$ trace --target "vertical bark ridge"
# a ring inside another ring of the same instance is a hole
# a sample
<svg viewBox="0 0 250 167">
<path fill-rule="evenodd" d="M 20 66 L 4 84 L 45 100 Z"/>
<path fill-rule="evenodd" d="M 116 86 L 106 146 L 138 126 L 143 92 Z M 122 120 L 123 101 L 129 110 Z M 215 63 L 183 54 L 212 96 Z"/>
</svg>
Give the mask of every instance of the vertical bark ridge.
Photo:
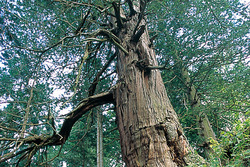
<svg viewBox="0 0 250 167">
<path fill-rule="evenodd" d="M 116 35 L 122 40 L 121 46 L 127 50 L 129 54 L 125 54 L 121 51 L 118 51 L 117 61 L 118 85 L 115 93 L 117 118 L 120 135 L 121 148 L 124 161 L 128 167 L 140 166 L 151 167 L 167 167 L 184 166 L 190 161 L 187 157 L 191 150 L 182 130 L 176 114 L 168 98 L 165 87 L 162 80 L 161 75 L 159 70 L 147 70 L 146 65 L 158 66 L 155 53 L 153 49 L 149 47 L 150 42 L 145 19 L 142 19 L 138 27 L 145 26 L 145 30 L 137 42 L 133 41 L 133 33 L 138 21 L 138 14 L 136 14 L 126 22 Z"/>
<path fill-rule="evenodd" d="M 119 131 L 121 136 L 121 144 L 124 160 L 128 166 L 183 166 L 185 163 L 183 158 L 188 149 L 188 145 L 180 127 L 176 114 L 168 99 L 164 85 L 159 70 L 146 71 L 146 70 L 137 66 L 137 62 L 144 62 L 149 65 L 158 66 L 153 48 L 149 48 L 149 38 L 147 28 L 137 43 L 131 42 L 133 28 L 136 24 L 137 19 L 132 19 L 124 25 L 124 29 L 121 29 L 118 35 L 122 41 L 122 46 L 128 50 L 129 54 L 125 55 L 123 52 L 119 52 L 118 57 L 118 64 L 117 69 L 119 76 L 119 85 L 116 91 L 116 105 Z M 145 20 L 141 20 L 141 25 L 145 24 Z M 127 29 L 126 27 L 131 27 Z"/>
</svg>

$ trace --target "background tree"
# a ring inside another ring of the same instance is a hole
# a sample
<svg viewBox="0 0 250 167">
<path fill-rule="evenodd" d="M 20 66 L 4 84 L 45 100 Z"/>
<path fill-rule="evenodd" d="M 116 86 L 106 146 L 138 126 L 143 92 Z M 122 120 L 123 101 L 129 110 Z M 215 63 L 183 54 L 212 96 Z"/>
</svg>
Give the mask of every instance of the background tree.
<svg viewBox="0 0 250 167">
<path fill-rule="evenodd" d="M 219 120 L 221 127 L 227 124 L 220 118 L 214 123 L 215 115 L 211 114 L 215 112 L 211 105 L 211 98 L 219 96 L 217 91 L 210 91 L 216 89 L 218 82 L 238 85 L 235 81 L 228 83 L 229 78 L 225 77 L 221 80 L 213 77 L 218 75 L 218 71 L 221 71 L 221 74 L 227 73 L 227 69 L 236 70 L 238 65 L 242 65 L 246 68 L 248 68 L 247 56 L 249 55 L 249 43 L 247 23 L 249 16 L 247 15 L 248 7 L 235 1 L 228 2 L 226 1 L 205 1 L 201 3 L 200 1 L 180 3 L 172 3 L 170 0 L 166 5 L 160 2 L 159 5 L 152 6 L 152 11 L 160 8 L 162 13 L 153 18 L 150 27 L 154 30 L 153 34 L 158 34 L 155 40 L 155 45 L 160 61 L 165 69 L 169 71 L 163 71 L 163 78 L 171 100 L 176 110 L 180 117 L 184 127 L 188 128 L 186 133 L 192 144 L 199 148 L 200 153 L 206 151 L 207 159 L 209 151 L 209 137 L 216 138 L 211 131 L 211 126 L 205 126 L 203 119 L 200 116 L 208 117 L 211 122 L 218 137 L 221 131 L 216 127 Z M 240 90 L 244 92 L 245 88 L 239 85 Z M 247 98 L 247 92 L 244 93 L 244 102 Z M 233 113 L 227 113 L 223 116 L 227 117 Z M 221 108 L 217 114 L 222 113 Z M 244 85 L 246 84 L 246 80 L 243 79 Z M 245 105 L 242 111 L 245 112 Z M 168 59 L 163 55 L 168 55 Z M 165 12 L 162 12 L 166 9 L 169 9 Z M 225 107 L 226 103 L 222 106 Z"/>
</svg>

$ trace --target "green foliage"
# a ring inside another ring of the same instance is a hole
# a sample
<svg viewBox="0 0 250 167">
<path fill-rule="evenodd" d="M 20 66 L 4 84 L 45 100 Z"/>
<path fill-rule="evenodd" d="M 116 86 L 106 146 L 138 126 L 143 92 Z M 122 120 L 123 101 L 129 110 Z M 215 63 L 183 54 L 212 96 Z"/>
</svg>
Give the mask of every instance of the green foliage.
<svg viewBox="0 0 250 167">
<path fill-rule="evenodd" d="M 250 118 L 245 119 L 241 114 L 240 114 L 236 116 L 239 120 L 234 122 L 232 128 L 227 131 L 221 132 L 221 134 L 219 142 L 212 140 L 211 141 L 212 145 L 211 146 L 214 151 L 214 152 L 211 156 L 210 162 L 211 166 L 222 166 L 220 165 L 231 167 L 237 167 L 246 166 L 246 167 L 250 165 Z M 249 112 L 248 115 L 249 117 Z"/>
</svg>

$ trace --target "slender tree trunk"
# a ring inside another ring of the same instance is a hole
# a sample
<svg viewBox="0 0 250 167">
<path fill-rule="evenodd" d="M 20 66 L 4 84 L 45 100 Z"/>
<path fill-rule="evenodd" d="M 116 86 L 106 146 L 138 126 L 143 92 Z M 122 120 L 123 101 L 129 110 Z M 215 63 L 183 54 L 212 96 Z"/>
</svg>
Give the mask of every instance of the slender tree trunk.
<svg viewBox="0 0 250 167">
<path fill-rule="evenodd" d="M 155 53 L 153 49 L 149 47 L 150 43 L 145 20 L 142 19 L 135 34 L 134 36 L 134 30 L 138 22 L 138 16 L 136 13 L 130 20 L 126 22 L 117 34 L 122 41 L 122 46 L 130 53 L 126 54 L 119 50 L 118 58 L 117 71 L 119 76 L 118 85 L 115 96 L 116 100 L 116 105 L 118 125 L 120 136 L 123 159 L 128 167 L 139 166 L 148 166 L 153 167 L 158 166 L 162 167 L 173 166 L 184 166 L 196 161 L 202 161 L 197 155 L 193 155 L 192 151 L 184 134 L 175 112 L 168 98 L 159 70 L 151 70 L 147 68 L 147 65 L 158 66 Z M 138 36 L 139 31 L 143 31 L 143 34 Z"/>
<path fill-rule="evenodd" d="M 102 112 L 100 112 L 97 108 L 97 167 L 103 167 L 103 142 L 102 144 L 103 140 L 102 124 Z"/>
<path fill-rule="evenodd" d="M 82 167 L 86 166 L 85 165 L 85 152 L 83 148 L 83 151 L 82 156 L 83 154 L 82 163 Z"/>
</svg>

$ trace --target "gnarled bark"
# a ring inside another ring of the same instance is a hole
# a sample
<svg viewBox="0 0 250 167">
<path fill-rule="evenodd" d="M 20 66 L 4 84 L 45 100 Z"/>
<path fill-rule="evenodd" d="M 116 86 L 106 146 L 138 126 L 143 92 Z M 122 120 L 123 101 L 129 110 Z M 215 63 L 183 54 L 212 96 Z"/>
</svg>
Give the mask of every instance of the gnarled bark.
<svg viewBox="0 0 250 167">
<path fill-rule="evenodd" d="M 128 54 L 124 54 L 121 50 L 118 55 L 117 70 L 119 77 L 119 84 L 115 92 L 118 126 L 120 134 L 122 154 L 125 162 L 128 167 L 137 166 L 160 166 L 164 167 L 169 166 L 184 166 L 190 163 L 193 155 L 192 150 L 189 145 L 187 140 L 184 135 L 176 114 L 168 98 L 159 70 L 156 69 L 152 70 L 146 67 L 150 65 L 157 66 L 157 63 L 155 53 L 153 49 L 149 47 L 150 43 L 146 26 L 146 22 L 144 18 L 140 21 L 139 27 L 138 24 L 138 18 L 140 18 L 140 14 L 136 14 L 130 18 L 119 30 L 117 34 L 122 41 L 122 47 L 128 51 Z M 138 39 L 139 40 L 134 40 L 137 34 L 141 33 L 141 34 Z M 141 27 L 145 27 L 142 33 L 140 31 L 141 31 Z M 138 26 L 138 30 L 134 31 Z M 195 159 L 199 159 L 198 155 Z"/>
</svg>

